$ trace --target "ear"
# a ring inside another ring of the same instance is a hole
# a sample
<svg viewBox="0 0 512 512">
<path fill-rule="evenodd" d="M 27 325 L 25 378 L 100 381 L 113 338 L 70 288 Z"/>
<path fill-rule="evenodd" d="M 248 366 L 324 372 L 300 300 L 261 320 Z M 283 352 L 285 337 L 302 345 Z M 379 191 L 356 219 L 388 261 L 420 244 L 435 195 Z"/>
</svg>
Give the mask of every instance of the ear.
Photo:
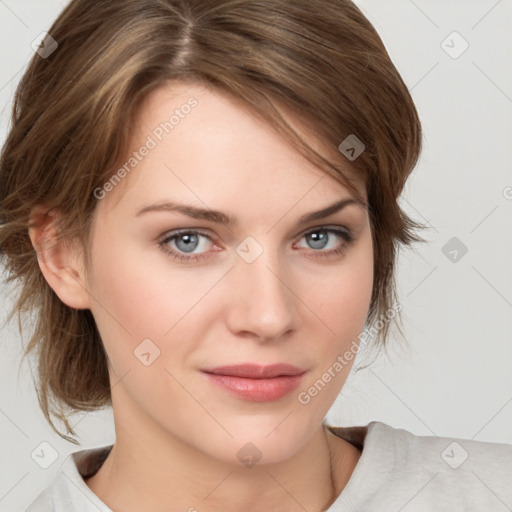
<svg viewBox="0 0 512 512">
<path fill-rule="evenodd" d="M 40 269 L 45 279 L 64 304 L 76 309 L 90 309 L 90 296 L 87 289 L 84 270 L 83 249 L 78 242 L 66 239 L 62 240 L 57 239 L 61 217 L 60 212 L 47 206 L 37 206 L 31 210 L 30 219 L 29 237 L 36 252 Z"/>
</svg>

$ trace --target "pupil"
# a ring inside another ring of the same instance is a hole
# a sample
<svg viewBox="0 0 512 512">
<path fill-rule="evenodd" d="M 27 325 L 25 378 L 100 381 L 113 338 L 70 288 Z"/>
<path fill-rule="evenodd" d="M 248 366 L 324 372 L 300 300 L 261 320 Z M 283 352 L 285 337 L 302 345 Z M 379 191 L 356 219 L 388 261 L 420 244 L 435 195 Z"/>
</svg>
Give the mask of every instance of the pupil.
<svg viewBox="0 0 512 512">
<path fill-rule="evenodd" d="M 327 240 L 327 235 L 325 231 L 320 231 L 318 232 L 311 233 L 307 236 L 309 236 L 310 246 L 313 248 L 317 249 L 325 247 Z"/>
<path fill-rule="evenodd" d="M 177 245 L 180 250 L 186 252 L 191 252 L 195 249 L 197 245 L 198 239 L 197 235 L 185 234 L 187 235 L 181 235 L 177 240 Z"/>
</svg>

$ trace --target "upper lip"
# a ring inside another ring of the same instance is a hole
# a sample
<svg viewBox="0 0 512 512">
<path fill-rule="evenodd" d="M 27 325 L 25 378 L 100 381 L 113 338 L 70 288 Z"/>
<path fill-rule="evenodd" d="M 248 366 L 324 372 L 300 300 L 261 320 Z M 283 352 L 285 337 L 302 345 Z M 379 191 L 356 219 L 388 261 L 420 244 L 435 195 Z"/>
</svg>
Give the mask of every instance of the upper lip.
<svg viewBox="0 0 512 512">
<path fill-rule="evenodd" d="M 272 378 L 280 376 L 294 376 L 303 374 L 305 370 L 290 364 L 282 363 L 277 364 L 267 365 L 246 364 L 224 366 L 208 369 L 204 369 L 201 371 L 208 373 L 219 375 L 241 377 L 257 379 Z"/>
</svg>

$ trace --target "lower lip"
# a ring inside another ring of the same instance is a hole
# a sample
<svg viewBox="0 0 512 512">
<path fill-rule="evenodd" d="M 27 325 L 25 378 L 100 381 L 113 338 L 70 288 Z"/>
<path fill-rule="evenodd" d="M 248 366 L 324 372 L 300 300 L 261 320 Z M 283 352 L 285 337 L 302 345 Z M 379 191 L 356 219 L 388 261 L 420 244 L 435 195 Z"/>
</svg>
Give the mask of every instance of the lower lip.
<svg viewBox="0 0 512 512">
<path fill-rule="evenodd" d="M 230 376 L 213 374 L 204 372 L 205 374 L 212 382 L 230 392 L 239 398 L 250 401 L 259 402 L 264 402 L 277 400 L 289 394 L 298 387 L 304 374 L 289 376 L 281 376 L 273 378 L 259 379 Z"/>
</svg>

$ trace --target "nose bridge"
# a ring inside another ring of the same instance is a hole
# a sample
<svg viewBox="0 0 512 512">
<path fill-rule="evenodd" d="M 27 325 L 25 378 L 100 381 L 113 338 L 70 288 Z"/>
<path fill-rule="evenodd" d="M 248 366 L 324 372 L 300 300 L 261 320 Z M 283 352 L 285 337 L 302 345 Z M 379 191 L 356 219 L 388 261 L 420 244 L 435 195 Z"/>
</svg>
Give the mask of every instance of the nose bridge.
<svg viewBox="0 0 512 512">
<path fill-rule="evenodd" d="M 295 303 L 296 299 L 286 282 L 288 275 L 276 248 L 263 247 L 253 239 L 242 242 L 237 249 L 238 257 L 232 277 L 236 282 L 235 287 L 236 291 L 233 295 L 233 302 L 231 303 L 233 328 L 238 331 L 246 331 L 251 332 L 263 339 L 270 339 L 278 337 L 288 331 L 297 327 L 298 317 Z"/>
</svg>

